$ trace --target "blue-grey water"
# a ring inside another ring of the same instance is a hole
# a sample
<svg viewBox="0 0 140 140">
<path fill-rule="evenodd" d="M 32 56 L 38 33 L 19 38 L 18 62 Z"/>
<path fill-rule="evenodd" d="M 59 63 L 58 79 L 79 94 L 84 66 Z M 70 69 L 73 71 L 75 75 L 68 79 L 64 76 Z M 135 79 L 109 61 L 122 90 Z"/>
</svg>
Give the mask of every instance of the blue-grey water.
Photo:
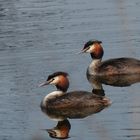
<svg viewBox="0 0 140 140">
<path fill-rule="evenodd" d="M 46 115 L 42 113 L 39 106 L 42 99 L 45 95 L 54 90 L 54 86 L 49 86 L 45 88 L 39 88 L 38 84 L 46 79 L 49 74 L 56 71 L 65 71 L 69 73 L 70 81 L 70 86 L 69 91 L 74 90 L 84 90 L 91 91 L 91 86 L 87 80 L 86 75 L 86 70 L 91 60 L 90 56 L 87 54 L 77 54 L 83 47 L 84 43 L 90 39 L 97 39 L 102 41 L 105 52 L 104 59 L 123 56 L 134 57 L 140 59 L 140 0 L 91 0 L 40 0 L 0 0 L 0 89 L 0 140 L 22 140 L 39 138 L 47 140 L 51 139 L 46 131 L 42 130 L 54 127 L 58 122 L 49 119 Z M 123 140 L 140 140 L 140 82 L 127 87 L 114 87 L 106 85 L 103 85 L 106 95 L 113 102 L 111 106 L 103 110 L 99 113 L 89 116 L 83 119 L 70 119 L 71 129 L 69 134 L 70 140 Z"/>
</svg>

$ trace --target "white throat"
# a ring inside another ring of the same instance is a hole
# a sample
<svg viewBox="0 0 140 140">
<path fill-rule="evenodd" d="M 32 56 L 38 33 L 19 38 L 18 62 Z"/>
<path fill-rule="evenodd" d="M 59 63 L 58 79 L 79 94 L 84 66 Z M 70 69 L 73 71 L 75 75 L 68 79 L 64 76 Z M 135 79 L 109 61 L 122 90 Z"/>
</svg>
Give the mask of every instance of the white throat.
<svg viewBox="0 0 140 140">
<path fill-rule="evenodd" d="M 46 107 L 47 105 L 47 101 L 52 100 L 50 99 L 54 99 L 65 94 L 64 92 L 60 91 L 54 91 L 45 96 L 41 104 L 42 104 L 42 106 Z"/>
<path fill-rule="evenodd" d="M 88 69 L 88 74 L 95 75 L 96 75 L 96 72 L 97 68 L 101 62 L 101 59 L 93 59 L 93 60 L 89 66 Z"/>
</svg>

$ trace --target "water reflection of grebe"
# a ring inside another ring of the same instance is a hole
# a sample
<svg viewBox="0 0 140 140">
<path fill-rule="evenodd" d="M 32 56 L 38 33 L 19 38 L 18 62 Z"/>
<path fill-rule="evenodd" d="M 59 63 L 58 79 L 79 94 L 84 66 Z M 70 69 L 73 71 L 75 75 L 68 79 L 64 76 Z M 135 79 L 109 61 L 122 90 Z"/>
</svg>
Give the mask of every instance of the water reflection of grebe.
<svg viewBox="0 0 140 140">
<path fill-rule="evenodd" d="M 50 137 L 60 139 L 64 139 L 69 138 L 69 132 L 71 128 L 71 126 L 70 122 L 66 119 L 65 120 L 59 121 L 58 122 L 56 126 L 57 127 L 55 127 L 51 129 L 46 129 L 46 130 L 49 134 Z"/>
<path fill-rule="evenodd" d="M 48 76 L 48 80 L 43 83 L 39 85 L 41 86 L 48 85 L 48 84 L 52 84 L 56 86 L 57 87 L 57 91 L 52 92 L 45 96 L 41 103 L 41 108 L 44 109 L 51 109 L 74 108 L 90 107 L 97 106 L 106 106 L 110 105 L 110 101 L 107 97 L 103 96 L 98 96 L 90 92 L 84 91 L 76 91 L 68 92 L 66 95 L 66 92 L 69 86 L 68 74 L 64 72 L 57 72 Z"/>
<path fill-rule="evenodd" d="M 132 58 L 124 58 L 126 57 L 120 58 L 110 59 L 103 62 L 101 62 L 104 52 L 102 47 L 101 44 L 103 42 L 96 40 L 91 40 L 87 42 L 82 50 L 83 53 L 90 53 L 93 60 L 91 64 L 89 66 L 87 72 L 90 75 L 96 75 L 100 76 L 107 75 L 112 75 L 129 74 L 134 74 L 139 73 L 140 75 L 140 60 L 139 60 Z"/>
<path fill-rule="evenodd" d="M 90 83 L 94 85 L 92 86 L 97 88 L 97 84 L 100 89 L 102 85 L 100 84 L 104 84 L 114 86 L 122 87 L 129 86 L 136 83 L 140 82 L 140 74 L 132 74 L 128 75 L 122 75 L 106 76 L 93 76 L 87 75 L 87 78 Z"/>
</svg>

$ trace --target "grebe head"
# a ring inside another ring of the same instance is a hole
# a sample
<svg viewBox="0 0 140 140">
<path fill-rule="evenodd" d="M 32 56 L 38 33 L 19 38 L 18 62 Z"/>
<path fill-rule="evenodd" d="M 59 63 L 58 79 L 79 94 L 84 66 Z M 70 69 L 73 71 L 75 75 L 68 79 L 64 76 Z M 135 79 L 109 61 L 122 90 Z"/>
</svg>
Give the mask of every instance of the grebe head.
<svg viewBox="0 0 140 140">
<path fill-rule="evenodd" d="M 64 72 L 56 72 L 48 76 L 47 80 L 38 86 L 41 86 L 39 87 L 44 86 L 50 84 L 55 85 L 59 91 L 60 90 L 66 92 L 69 86 L 69 81 L 67 75 L 68 77 L 68 74 Z"/>
<path fill-rule="evenodd" d="M 95 59 L 102 59 L 104 53 L 103 49 L 101 45 L 102 41 L 95 40 L 91 40 L 87 42 L 84 46 L 84 47 L 81 52 L 84 53 L 90 53 L 92 58 Z"/>
</svg>

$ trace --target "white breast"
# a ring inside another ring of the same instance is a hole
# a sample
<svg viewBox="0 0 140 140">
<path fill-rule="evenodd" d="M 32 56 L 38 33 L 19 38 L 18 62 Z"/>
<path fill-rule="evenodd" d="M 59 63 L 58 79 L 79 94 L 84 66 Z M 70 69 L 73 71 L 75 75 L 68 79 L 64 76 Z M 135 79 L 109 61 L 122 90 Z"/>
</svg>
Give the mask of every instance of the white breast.
<svg viewBox="0 0 140 140">
<path fill-rule="evenodd" d="M 54 99 L 58 97 L 64 95 L 62 94 L 66 94 L 64 92 L 60 91 L 54 91 L 45 96 L 42 102 L 43 107 L 44 106 L 47 106 L 47 101 L 51 99 Z"/>
</svg>

